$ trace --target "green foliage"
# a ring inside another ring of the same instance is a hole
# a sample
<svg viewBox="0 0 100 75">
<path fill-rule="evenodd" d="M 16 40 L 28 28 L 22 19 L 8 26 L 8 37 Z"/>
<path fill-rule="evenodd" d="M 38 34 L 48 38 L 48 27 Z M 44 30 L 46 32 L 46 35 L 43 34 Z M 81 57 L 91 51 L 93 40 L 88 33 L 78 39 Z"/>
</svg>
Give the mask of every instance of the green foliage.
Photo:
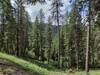
<svg viewBox="0 0 100 75">
<path fill-rule="evenodd" d="M 30 21 L 29 16 L 24 7 L 24 6 L 26 2 L 33 3 L 39 2 L 43 0 L 16 0 L 15 4 L 16 6 L 17 7 L 12 6 L 10 0 L 4 0 L 0 1 L 0 46 L 0 51 L 5 52 L 9 54 L 14 55 L 19 57 L 23 57 L 26 56 L 27 58 L 31 58 L 31 60 L 37 59 L 36 63 L 40 66 L 48 68 L 52 68 L 52 66 L 56 67 L 57 69 L 59 63 L 60 67 L 63 69 L 68 69 L 73 68 L 78 69 L 76 68 L 83 69 L 84 69 L 85 65 L 85 61 L 86 53 L 85 55 L 86 49 L 86 37 L 87 28 L 86 30 L 87 24 L 85 24 L 88 20 L 84 23 L 84 19 L 87 19 L 88 19 L 88 15 L 84 17 L 85 16 L 80 14 L 83 14 L 84 10 L 88 8 L 88 1 L 84 0 L 76 1 L 78 0 L 73 1 L 72 6 L 72 10 L 65 15 L 66 20 L 65 20 L 63 25 L 60 25 L 60 19 L 62 15 L 60 8 L 61 6 L 62 8 L 63 4 L 61 1 L 62 0 L 53 0 L 52 3 L 52 14 L 55 19 L 53 22 L 49 16 L 49 18 L 48 22 L 45 23 L 45 15 L 42 9 L 39 11 L 39 15 L 36 15 L 39 17 L 36 17 L 35 22 L 31 24 Z M 99 52 L 100 46 L 100 14 L 98 9 L 96 9 L 98 6 L 99 5 L 93 5 L 97 2 L 99 2 L 99 0 L 96 0 L 91 6 L 91 19 L 92 17 L 91 24 L 91 28 L 90 43 L 90 47 L 91 49 L 89 55 L 90 53 L 90 62 L 91 68 L 100 68 L 100 50 Z M 55 23 L 56 21 L 58 25 L 59 26 L 53 25 L 52 25 L 55 20 Z M 30 69 L 30 66 L 27 68 Z M 84 14 L 87 14 L 87 12 L 85 11 L 86 13 Z M 20 65 L 22 64 L 17 63 Z M 94 6 L 95 6 L 97 7 L 95 8 Z M 20 62 L 23 63 L 23 61 Z M 25 63 L 28 64 L 30 63 Z M 58 34 L 59 32 L 59 36 Z M 58 39 L 59 37 L 59 41 Z"/>
<path fill-rule="evenodd" d="M 51 21 L 50 16 L 48 20 L 50 22 L 47 24 L 44 34 L 45 32 L 45 48 L 47 55 L 48 59 L 47 57 L 48 61 L 49 64 L 51 57 L 51 53 L 52 51 L 51 50 L 52 46 L 51 48 L 52 42 L 52 30 L 51 23 L 50 19 Z"/>
<path fill-rule="evenodd" d="M 13 56 L 2 53 L 0 53 L 0 58 L 6 60 L 7 60 L 19 66 L 24 69 L 34 73 L 39 73 L 41 75 L 48 75 L 48 71 L 47 70 L 36 65 L 21 59 L 17 58 Z"/>
<path fill-rule="evenodd" d="M 33 50 L 35 53 L 37 59 L 39 59 L 40 53 L 40 26 L 39 21 L 37 16 L 36 19 L 34 26 L 34 31 L 32 39 L 33 38 L 32 40 L 33 42 L 32 41 L 33 45 L 32 43 Z"/>
</svg>

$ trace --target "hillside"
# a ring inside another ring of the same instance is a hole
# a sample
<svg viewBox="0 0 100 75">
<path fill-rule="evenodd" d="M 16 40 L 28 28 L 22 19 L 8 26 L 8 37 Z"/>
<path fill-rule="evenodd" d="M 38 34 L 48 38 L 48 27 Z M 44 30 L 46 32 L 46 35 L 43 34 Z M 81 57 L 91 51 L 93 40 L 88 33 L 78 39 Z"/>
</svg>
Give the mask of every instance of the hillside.
<svg viewBox="0 0 100 75">
<path fill-rule="evenodd" d="M 13 63 L 19 67 L 30 72 L 37 73 L 41 75 L 47 75 L 48 73 L 48 71 L 47 70 L 36 65 L 26 61 L 13 56 L 2 53 L 0 53 L 0 59 L 3 59 Z"/>
</svg>

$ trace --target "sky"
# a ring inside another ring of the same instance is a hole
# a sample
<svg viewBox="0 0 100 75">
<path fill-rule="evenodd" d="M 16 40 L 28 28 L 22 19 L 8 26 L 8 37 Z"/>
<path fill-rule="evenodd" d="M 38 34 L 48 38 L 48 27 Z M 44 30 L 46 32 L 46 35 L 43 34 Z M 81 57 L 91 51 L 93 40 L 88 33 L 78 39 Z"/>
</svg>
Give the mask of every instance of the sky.
<svg viewBox="0 0 100 75">
<path fill-rule="evenodd" d="M 51 0 L 46 0 L 46 3 L 42 4 L 38 3 L 38 1 L 35 5 L 33 4 L 34 5 L 31 4 L 25 5 L 25 8 L 28 13 L 29 13 L 31 20 L 32 21 L 34 21 L 37 15 L 39 15 L 39 12 L 41 8 L 42 8 L 45 15 L 45 21 L 49 20 L 48 19 L 48 16 L 52 15 L 51 14 L 50 10 L 51 8 L 51 1 L 53 0 L 49 1 Z M 65 12 L 71 9 L 70 6 L 69 0 L 62 0 L 62 3 L 64 3 L 64 6 L 60 9 L 62 9 L 62 14 L 65 14 Z M 15 6 L 14 3 L 15 0 L 11 0 L 12 5 Z"/>
<path fill-rule="evenodd" d="M 42 4 L 38 3 L 38 1 L 35 5 L 33 4 L 34 5 L 31 4 L 25 5 L 25 9 L 28 13 L 30 17 L 32 22 L 34 22 L 35 19 L 38 14 L 39 16 L 39 12 L 41 8 L 42 8 L 45 15 L 45 22 L 49 21 L 48 20 L 48 18 L 51 14 L 50 10 L 51 8 L 51 1 L 53 0 L 46 0 L 46 3 Z M 67 12 L 65 11 L 70 11 L 71 9 L 71 7 L 70 0 L 63 0 L 61 1 L 65 4 L 64 5 L 62 8 L 62 14 L 65 14 Z M 14 1 L 16 0 L 11 0 L 12 5 L 14 5 Z M 83 18 L 84 16 L 87 17 L 85 15 L 87 14 L 83 15 L 81 14 Z"/>
<path fill-rule="evenodd" d="M 38 15 L 41 8 L 42 8 L 44 13 L 45 13 L 45 20 L 47 20 L 48 16 L 52 15 L 50 14 L 51 2 L 52 1 L 46 0 L 46 1 L 46 3 L 44 4 L 36 3 L 36 5 L 32 5 L 30 4 L 25 6 L 26 9 L 30 16 L 32 21 L 34 21 L 36 16 Z M 62 9 L 63 14 L 68 10 L 70 9 L 70 5 L 69 0 L 63 0 L 61 1 L 65 4 L 64 5 Z"/>
</svg>

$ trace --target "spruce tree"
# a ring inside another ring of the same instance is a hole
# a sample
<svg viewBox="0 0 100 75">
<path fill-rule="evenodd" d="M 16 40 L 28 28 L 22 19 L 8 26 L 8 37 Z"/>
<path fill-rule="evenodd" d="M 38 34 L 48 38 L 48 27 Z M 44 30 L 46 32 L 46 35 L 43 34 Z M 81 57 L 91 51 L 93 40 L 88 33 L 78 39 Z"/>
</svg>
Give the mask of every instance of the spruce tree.
<svg viewBox="0 0 100 75">
<path fill-rule="evenodd" d="M 39 37 L 40 43 L 39 41 L 40 46 L 40 50 L 41 54 L 40 53 L 41 57 L 42 62 L 44 59 L 44 52 L 45 52 L 43 48 L 44 48 L 44 44 L 43 46 L 44 40 L 44 34 L 43 36 L 44 32 L 44 28 L 45 24 L 44 22 L 45 16 L 42 8 L 41 10 L 40 8 L 39 15 L 40 26 L 39 30 L 40 28 L 39 36 L 40 34 L 40 39 Z"/>
<path fill-rule="evenodd" d="M 62 16 L 61 13 L 61 8 L 63 5 L 62 1 L 60 0 L 53 0 L 51 6 L 52 4 L 52 10 L 51 8 L 52 12 L 52 15 L 54 19 L 56 24 L 58 27 L 57 26 L 58 38 L 58 66 L 60 69 L 61 65 L 60 60 L 61 62 L 60 54 L 61 50 L 60 39 L 60 21 Z"/>
<path fill-rule="evenodd" d="M 48 23 L 45 30 L 45 43 L 46 47 L 45 45 L 46 49 L 48 58 L 47 57 L 48 61 L 48 65 L 50 62 L 51 56 L 52 46 L 51 48 L 52 44 L 52 24 L 51 26 L 52 22 L 51 24 L 51 18 L 49 16 L 48 21 Z"/>
<path fill-rule="evenodd" d="M 33 50 L 35 53 L 36 60 L 37 58 L 39 61 L 40 55 L 40 26 L 38 17 L 37 16 L 34 24 L 34 26 L 33 39 L 33 45 L 32 43 Z"/>
</svg>

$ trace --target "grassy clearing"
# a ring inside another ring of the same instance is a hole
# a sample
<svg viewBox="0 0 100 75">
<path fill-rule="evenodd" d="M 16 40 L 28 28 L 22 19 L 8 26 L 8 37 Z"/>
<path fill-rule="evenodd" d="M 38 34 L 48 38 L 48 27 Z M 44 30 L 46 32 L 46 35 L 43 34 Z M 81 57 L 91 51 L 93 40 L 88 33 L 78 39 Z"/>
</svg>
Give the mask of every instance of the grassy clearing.
<svg viewBox="0 0 100 75">
<path fill-rule="evenodd" d="M 50 70 L 49 75 L 68 75 L 68 74 L 62 71 L 51 71 Z"/>
<path fill-rule="evenodd" d="M 90 75 L 100 75 L 100 70 L 91 70 L 90 73 Z M 81 72 L 77 72 L 74 74 L 71 75 L 85 75 L 85 71 Z"/>
<path fill-rule="evenodd" d="M 85 71 L 82 71 L 73 73 L 69 73 L 61 71 L 57 72 L 52 71 L 48 74 L 53 75 L 85 75 Z M 90 75 L 100 75 L 100 70 L 91 70 L 90 73 Z"/>
<path fill-rule="evenodd" d="M 55 71 L 56 70 L 49 71 L 46 69 L 40 67 L 34 64 L 21 59 L 15 57 L 7 54 L 1 53 L 0 54 L 0 59 L 4 59 L 13 63 L 16 65 L 20 66 L 20 68 L 22 68 L 33 73 L 38 73 L 38 75 L 85 75 L 85 71 L 76 72 L 72 73 L 68 73 L 63 71 L 57 71 L 59 70 Z M 100 75 L 100 70 L 91 70 L 90 73 L 90 75 Z M 39 63 L 39 64 L 43 64 L 41 63 Z M 35 63 L 36 63 L 36 62 L 35 61 Z M 40 66 L 41 66 L 42 65 L 40 65 Z M 38 64 L 38 63 L 37 63 L 37 64 Z"/>
<path fill-rule="evenodd" d="M 6 54 L 0 52 L 0 58 L 3 59 L 4 59 L 13 63 L 19 66 L 24 69 L 34 73 L 37 73 L 41 75 L 48 75 L 48 70 L 40 67 L 36 65 L 21 59 L 17 58 L 17 57 Z"/>
<path fill-rule="evenodd" d="M 65 75 L 85 75 L 85 71 L 80 71 L 80 72 L 68 73 Z M 91 70 L 90 73 L 90 75 L 100 75 L 100 70 Z"/>
</svg>

